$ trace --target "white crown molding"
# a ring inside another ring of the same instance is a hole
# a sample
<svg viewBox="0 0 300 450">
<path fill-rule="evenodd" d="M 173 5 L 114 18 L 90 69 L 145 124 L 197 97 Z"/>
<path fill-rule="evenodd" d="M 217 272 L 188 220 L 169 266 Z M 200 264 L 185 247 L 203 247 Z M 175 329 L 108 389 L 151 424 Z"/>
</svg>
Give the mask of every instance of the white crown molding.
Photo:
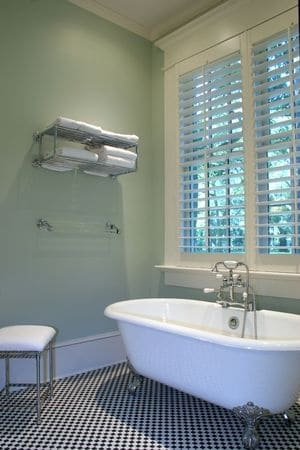
<svg viewBox="0 0 300 450">
<path fill-rule="evenodd" d="M 130 31 L 152 42 L 156 41 L 178 29 L 192 21 L 197 17 L 200 17 L 231 0 L 206 0 L 206 5 L 204 10 L 199 3 L 191 5 L 185 8 L 185 10 L 179 13 L 171 15 L 164 21 L 151 26 L 144 26 L 128 17 L 100 4 L 100 0 L 74 0 L 67 0 L 70 2 L 81 8 L 89 11 Z"/>
<path fill-rule="evenodd" d="M 162 49 L 167 51 L 171 46 L 176 45 L 176 41 L 177 42 L 198 31 L 205 23 L 206 26 L 210 22 L 214 21 L 223 16 L 225 6 L 228 13 L 237 6 L 244 2 L 248 2 L 250 0 L 228 0 L 225 5 L 221 4 L 214 8 L 208 11 L 202 15 L 191 20 L 189 22 L 163 37 L 155 41 L 155 45 Z"/>
<path fill-rule="evenodd" d="M 152 42 L 158 41 L 166 36 L 167 36 L 186 25 L 192 21 L 214 10 L 222 4 L 228 2 L 228 0 L 218 0 L 217 5 L 215 0 L 207 4 L 205 8 L 201 7 L 199 3 L 191 5 L 181 12 L 175 15 L 171 15 L 168 19 L 163 22 L 158 24 L 151 29 L 150 36 Z"/>
<path fill-rule="evenodd" d="M 154 44 L 165 52 L 165 68 L 196 54 L 205 49 L 238 35 L 243 32 L 255 26 L 297 6 L 297 0 L 264 0 L 262 3 L 261 0 L 229 0 L 222 4 L 202 15 L 192 20 L 188 23 L 162 38 L 155 41 Z"/>
<path fill-rule="evenodd" d="M 133 21 L 128 18 L 123 16 L 112 10 L 104 7 L 95 0 L 67 0 L 71 3 L 96 15 L 101 17 L 122 27 L 148 40 L 151 40 L 150 31 L 141 25 Z"/>
</svg>

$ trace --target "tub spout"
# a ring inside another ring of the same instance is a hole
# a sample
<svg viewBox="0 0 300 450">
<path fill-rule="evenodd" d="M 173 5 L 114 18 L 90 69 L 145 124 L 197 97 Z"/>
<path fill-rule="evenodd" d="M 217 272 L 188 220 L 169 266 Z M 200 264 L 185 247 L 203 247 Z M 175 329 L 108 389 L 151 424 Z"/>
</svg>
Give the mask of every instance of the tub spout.
<svg viewBox="0 0 300 450">
<path fill-rule="evenodd" d="M 215 288 L 204 288 L 203 291 L 205 293 L 211 293 L 215 292 Z"/>
</svg>

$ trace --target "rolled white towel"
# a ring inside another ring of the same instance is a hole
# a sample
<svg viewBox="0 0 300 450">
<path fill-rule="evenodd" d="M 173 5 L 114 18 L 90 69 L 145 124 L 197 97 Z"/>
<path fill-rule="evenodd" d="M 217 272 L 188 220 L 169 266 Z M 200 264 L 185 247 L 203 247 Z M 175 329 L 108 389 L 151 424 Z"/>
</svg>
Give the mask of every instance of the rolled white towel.
<svg viewBox="0 0 300 450">
<path fill-rule="evenodd" d="M 108 155 L 100 161 L 109 166 L 123 167 L 125 168 L 134 169 L 135 167 L 136 162 L 132 160 L 127 159 L 113 156 Z"/>
<path fill-rule="evenodd" d="M 99 149 L 94 150 L 98 153 L 99 157 L 99 161 L 107 156 L 111 156 L 118 157 L 134 161 L 137 159 L 137 153 L 132 151 L 106 145 L 102 145 Z"/>
<path fill-rule="evenodd" d="M 62 157 L 73 158 L 81 161 L 92 162 L 97 162 L 98 160 L 98 154 L 85 149 L 68 147 L 61 147 L 56 149 L 56 155 Z"/>
<path fill-rule="evenodd" d="M 138 143 L 139 139 L 139 137 L 133 134 L 131 135 L 117 133 L 105 130 L 102 130 L 102 137 L 107 137 L 109 138 L 127 142 L 130 144 L 135 145 Z"/>
</svg>

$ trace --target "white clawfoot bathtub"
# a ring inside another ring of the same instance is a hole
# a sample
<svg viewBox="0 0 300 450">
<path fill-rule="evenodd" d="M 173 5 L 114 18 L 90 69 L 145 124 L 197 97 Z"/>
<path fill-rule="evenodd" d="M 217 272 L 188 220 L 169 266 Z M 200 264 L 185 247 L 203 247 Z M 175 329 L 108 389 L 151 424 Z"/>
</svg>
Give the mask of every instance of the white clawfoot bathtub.
<svg viewBox="0 0 300 450">
<path fill-rule="evenodd" d="M 253 312 L 246 312 L 245 338 L 240 338 L 244 311 L 236 308 L 223 308 L 214 303 L 202 301 L 179 299 L 139 299 L 118 302 L 108 306 L 105 310 L 105 315 L 117 321 L 129 360 L 137 373 L 158 381 L 215 404 L 229 409 L 252 403 L 260 408 L 265 408 L 271 413 L 284 412 L 296 402 L 300 393 L 300 315 L 289 314 L 263 310 L 257 312 L 257 340 L 253 339 Z M 232 330 L 227 323 L 232 316 L 241 322 L 237 329 Z"/>
</svg>

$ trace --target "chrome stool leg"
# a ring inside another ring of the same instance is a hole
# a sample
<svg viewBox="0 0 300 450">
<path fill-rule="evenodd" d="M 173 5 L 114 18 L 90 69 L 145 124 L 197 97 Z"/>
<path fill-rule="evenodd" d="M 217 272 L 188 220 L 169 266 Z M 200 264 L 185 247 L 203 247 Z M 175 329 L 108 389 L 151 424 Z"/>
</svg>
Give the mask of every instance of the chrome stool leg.
<svg viewBox="0 0 300 450">
<path fill-rule="evenodd" d="M 54 397 L 53 396 L 53 342 L 52 340 L 49 344 L 49 388 L 50 398 Z"/>
<path fill-rule="evenodd" d="M 5 389 L 6 395 L 9 395 L 10 379 L 10 364 L 9 357 L 6 357 L 5 360 Z"/>
<path fill-rule="evenodd" d="M 41 414 L 41 402 L 40 383 L 40 353 L 36 353 L 36 393 L 37 399 L 36 397 L 37 405 L 37 424 L 40 424 L 41 420 L 40 416 Z"/>
</svg>

